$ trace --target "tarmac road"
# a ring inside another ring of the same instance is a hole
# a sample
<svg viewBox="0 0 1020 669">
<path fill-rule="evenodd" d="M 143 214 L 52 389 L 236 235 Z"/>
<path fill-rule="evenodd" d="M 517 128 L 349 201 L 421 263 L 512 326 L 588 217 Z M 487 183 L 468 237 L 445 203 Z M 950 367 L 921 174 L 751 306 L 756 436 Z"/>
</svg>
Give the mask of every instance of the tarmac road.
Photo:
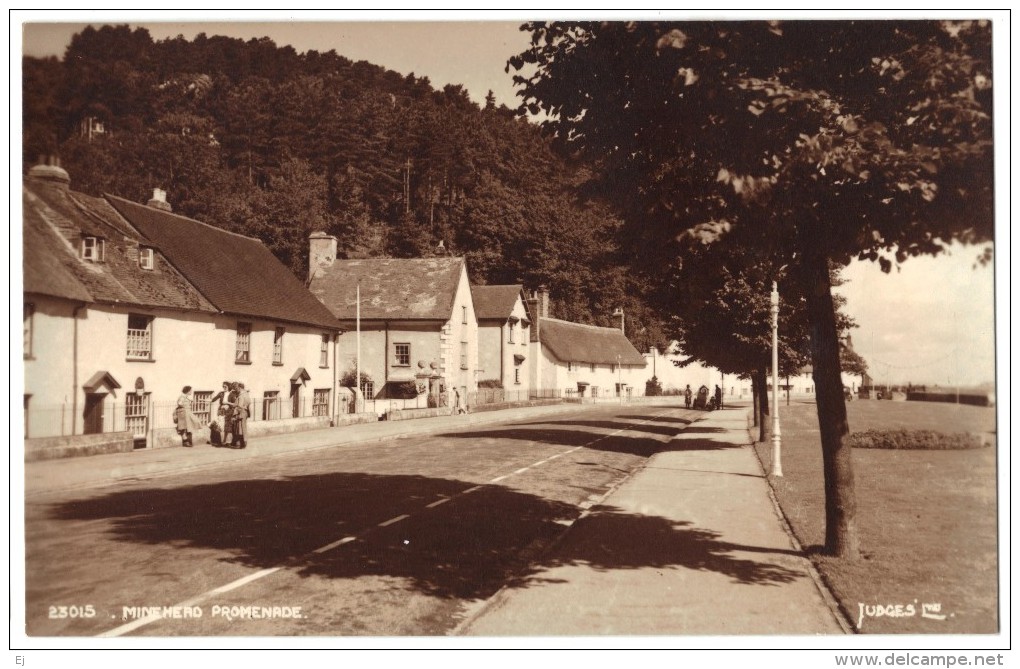
<svg viewBox="0 0 1020 669">
<path fill-rule="evenodd" d="M 134 480 L 45 491 L 26 496 L 26 621 L 28 634 L 92 636 L 440 635 L 450 633 L 500 589 L 541 575 L 545 551 L 583 511 L 601 500 L 701 413 L 669 406 L 601 405 L 542 412 L 508 412 L 506 417 L 478 424 L 463 421 L 437 434 L 412 435 L 367 443 L 347 443 L 263 457 L 256 452 L 185 471 L 151 469 Z"/>
</svg>

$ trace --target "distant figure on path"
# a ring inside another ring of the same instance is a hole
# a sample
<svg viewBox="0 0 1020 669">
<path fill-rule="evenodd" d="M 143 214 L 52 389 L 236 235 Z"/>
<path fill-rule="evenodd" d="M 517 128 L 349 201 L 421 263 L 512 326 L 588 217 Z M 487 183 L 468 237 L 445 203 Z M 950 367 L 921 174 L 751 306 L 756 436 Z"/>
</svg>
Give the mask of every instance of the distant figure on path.
<svg viewBox="0 0 1020 669">
<path fill-rule="evenodd" d="M 684 392 L 685 404 L 685 408 L 691 408 L 692 400 L 692 394 L 693 396 L 692 390 L 689 384 L 687 384 Z"/>
<path fill-rule="evenodd" d="M 715 385 L 715 404 L 717 409 L 723 409 L 723 394 L 721 389 L 719 385 Z"/>
</svg>

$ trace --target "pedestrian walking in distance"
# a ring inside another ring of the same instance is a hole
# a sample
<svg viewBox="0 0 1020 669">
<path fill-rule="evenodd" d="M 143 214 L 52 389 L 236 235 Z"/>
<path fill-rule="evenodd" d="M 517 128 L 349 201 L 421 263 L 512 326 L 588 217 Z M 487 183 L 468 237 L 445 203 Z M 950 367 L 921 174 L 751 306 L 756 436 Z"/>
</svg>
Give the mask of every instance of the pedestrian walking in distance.
<svg viewBox="0 0 1020 669">
<path fill-rule="evenodd" d="M 715 403 L 716 409 L 723 409 L 723 394 L 721 389 L 719 385 L 715 385 Z"/>
<path fill-rule="evenodd" d="M 685 408 L 691 408 L 692 400 L 692 390 L 689 384 L 687 384 L 684 392 L 685 404 Z"/>
</svg>

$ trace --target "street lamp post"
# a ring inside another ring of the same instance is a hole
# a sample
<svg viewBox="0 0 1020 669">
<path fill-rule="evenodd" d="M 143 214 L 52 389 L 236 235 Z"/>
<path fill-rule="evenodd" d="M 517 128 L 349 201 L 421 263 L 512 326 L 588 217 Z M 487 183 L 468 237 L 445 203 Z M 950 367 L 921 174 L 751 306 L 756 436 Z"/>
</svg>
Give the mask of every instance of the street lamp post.
<svg viewBox="0 0 1020 669">
<path fill-rule="evenodd" d="M 772 333 L 772 385 L 773 391 L 772 414 L 772 475 L 778 477 L 782 477 L 781 452 L 781 437 L 779 415 L 778 375 L 778 330 L 779 296 L 777 288 L 777 283 L 773 280 L 770 298 L 770 306 Z"/>
</svg>

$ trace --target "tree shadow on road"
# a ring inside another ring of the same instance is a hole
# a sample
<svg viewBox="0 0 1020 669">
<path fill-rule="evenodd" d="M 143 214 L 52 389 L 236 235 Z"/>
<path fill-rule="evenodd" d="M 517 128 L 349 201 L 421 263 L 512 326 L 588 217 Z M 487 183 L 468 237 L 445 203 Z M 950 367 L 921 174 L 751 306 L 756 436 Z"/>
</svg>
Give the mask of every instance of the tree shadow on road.
<svg viewBox="0 0 1020 669">
<path fill-rule="evenodd" d="M 798 575 L 764 558 L 758 561 L 734 557 L 730 552 L 761 549 L 722 542 L 714 531 L 671 520 L 605 508 L 583 521 L 564 550 L 545 550 L 581 512 L 577 507 L 496 485 L 477 487 L 462 481 L 415 476 L 335 473 L 274 479 L 241 480 L 121 491 L 57 504 L 46 510 L 50 522 L 102 521 L 110 524 L 106 540 L 159 547 L 169 565 L 215 549 L 223 560 L 256 569 L 285 565 L 302 576 L 341 579 L 377 576 L 404 578 L 408 588 L 441 598 L 486 599 L 503 586 L 526 587 L 552 567 L 579 563 L 600 570 L 670 567 L 715 571 L 742 583 L 775 584 L 790 581 Z M 62 561 L 88 561 L 89 551 L 50 557 L 44 571 L 59 573 Z M 349 535 L 357 539 L 319 554 L 313 551 Z M 410 517 L 385 525 L 388 521 L 406 513 Z M 110 570 L 110 564 L 95 564 L 95 570 Z M 443 498 L 450 501 L 429 508 Z"/>
<path fill-rule="evenodd" d="M 538 422 L 518 423 L 510 424 L 514 426 L 530 426 L 537 425 L 591 427 L 616 431 L 620 430 L 636 432 L 646 432 L 671 437 L 678 433 L 683 428 L 642 423 L 635 423 L 619 421 L 575 420 L 552 420 Z"/>
<path fill-rule="evenodd" d="M 445 438 L 466 439 L 510 439 L 564 446 L 581 446 L 594 450 L 635 455 L 646 458 L 664 449 L 669 442 L 651 437 L 630 436 L 626 434 L 617 434 L 610 437 L 606 434 L 573 429 L 559 429 L 552 426 L 548 428 L 508 428 L 462 432 L 454 432 L 438 435 Z"/>
<path fill-rule="evenodd" d="M 688 425 L 696 421 L 686 418 L 666 416 L 646 415 L 620 415 L 615 418 L 624 419 L 643 420 L 670 423 L 675 423 L 684 425 Z"/>
</svg>

